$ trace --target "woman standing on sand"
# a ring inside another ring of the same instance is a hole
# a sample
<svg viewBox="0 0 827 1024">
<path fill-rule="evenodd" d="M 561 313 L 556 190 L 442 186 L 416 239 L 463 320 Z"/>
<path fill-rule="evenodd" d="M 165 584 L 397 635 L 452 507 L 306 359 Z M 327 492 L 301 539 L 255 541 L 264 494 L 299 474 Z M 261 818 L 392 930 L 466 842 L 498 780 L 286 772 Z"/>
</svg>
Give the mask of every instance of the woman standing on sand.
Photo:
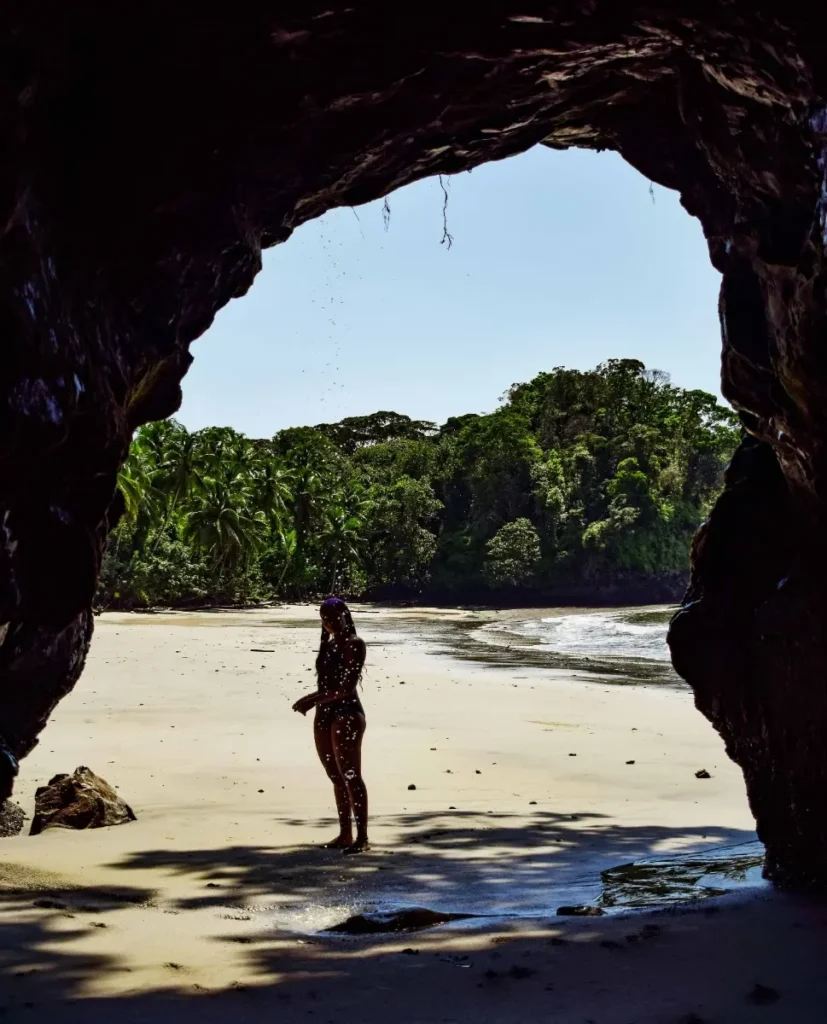
<svg viewBox="0 0 827 1024">
<path fill-rule="evenodd" d="M 304 715 L 312 708 L 316 708 L 314 735 L 317 752 L 324 768 L 333 784 L 340 829 L 338 836 L 324 846 L 341 849 L 345 855 L 356 854 L 369 849 L 367 825 L 368 817 L 368 800 L 366 787 L 361 774 L 361 747 L 366 725 L 364 711 L 356 691 L 364 667 L 366 651 L 364 642 L 357 636 L 350 610 L 342 599 L 332 596 L 323 602 L 320 609 L 322 628 L 321 642 L 316 660 L 318 687 L 316 692 L 300 698 L 292 709 Z M 356 819 L 357 833 L 354 841 L 352 830 L 352 818 Z"/>
</svg>

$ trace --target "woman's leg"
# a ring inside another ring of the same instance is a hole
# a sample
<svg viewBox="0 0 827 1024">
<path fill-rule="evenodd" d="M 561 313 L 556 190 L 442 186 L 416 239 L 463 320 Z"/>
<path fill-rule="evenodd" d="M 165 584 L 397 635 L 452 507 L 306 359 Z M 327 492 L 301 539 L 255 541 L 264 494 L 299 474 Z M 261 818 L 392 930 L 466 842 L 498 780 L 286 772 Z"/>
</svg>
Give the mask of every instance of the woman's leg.
<svg viewBox="0 0 827 1024">
<path fill-rule="evenodd" d="M 314 723 L 314 740 L 319 759 L 333 785 L 340 830 L 336 839 L 324 845 L 331 847 L 347 847 L 353 843 L 350 800 L 346 781 L 338 768 L 333 741 L 333 731 L 337 725 L 335 719 L 316 716 Z"/>
<path fill-rule="evenodd" d="M 357 825 L 357 834 L 355 842 L 348 846 L 345 852 L 356 853 L 368 848 L 368 794 L 361 772 L 361 746 L 366 727 L 365 717 L 361 714 L 345 714 L 337 717 L 332 732 L 333 748 L 339 773 L 345 780 L 350 799 L 350 803 Z"/>
</svg>

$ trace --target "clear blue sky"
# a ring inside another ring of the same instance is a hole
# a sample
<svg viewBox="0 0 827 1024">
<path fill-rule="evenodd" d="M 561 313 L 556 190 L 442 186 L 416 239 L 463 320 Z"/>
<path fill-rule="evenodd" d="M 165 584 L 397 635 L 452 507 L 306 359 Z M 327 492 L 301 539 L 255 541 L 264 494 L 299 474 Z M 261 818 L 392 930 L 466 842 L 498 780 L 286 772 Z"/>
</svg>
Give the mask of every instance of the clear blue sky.
<svg viewBox="0 0 827 1024">
<path fill-rule="evenodd" d="M 228 424 L 252 436 L 265 437 L 284 427 L 327 422 L 384 408 L 442 423 L 450 415 L 493 410 L 507 387 L 558 365 L 586 369 L 612 357 L 633 357 L 671 374 L 674 384 L 718 393 L 720 340 L 716 309 L 719 277 L 710 265 L 700 225 L 679 206 L 677 194 L 655 186 L 653 204 L 648 181 L 612 153 L 557 152 L 538 147 L 523 155 L 445 179 L 449 184 L 448 226 L 454 240 L 450 251 L 442 244 L 442 193 L 437 178 L 420 182 L 390 195 L 391 218 L 386 232 L 380 203 L 335 211 L 298 229 L 288 242 L 265 253 L 263 269 L 250 292 L 221 311 L 211 329 L 193 345 L 195 362 L 184 382 L 184 402 L 178 418 L 191 429 Z"/>
</svg>

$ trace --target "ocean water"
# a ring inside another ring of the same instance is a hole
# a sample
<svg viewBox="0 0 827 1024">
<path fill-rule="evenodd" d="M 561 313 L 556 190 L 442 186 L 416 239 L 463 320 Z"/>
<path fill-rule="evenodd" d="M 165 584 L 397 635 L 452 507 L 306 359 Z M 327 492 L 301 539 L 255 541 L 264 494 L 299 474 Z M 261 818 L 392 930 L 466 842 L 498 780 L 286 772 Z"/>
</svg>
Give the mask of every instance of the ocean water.
<svg viewBox="0 0 827 1024">
<path fill-rule="evenodd" d="M 686 686 L 672 667 L 666 639 L 669 622 L 676 610 L 672 605 L 614 609 L 528 609 L 500 614 L 495 620 L 490 612 L 462 610 L 451 616 L 412 610 L 396 611 L 370 606 L 355 609 L 358 627 L 370 644 L 395 645 L 425 645 L 428 653 L 491 666 L 570 669 L 573 681 L 593 674 L 613 684 L 651 684 L 682 688 Z M 273 621 L 284 627 L 316 627 L 315 618 Z"/>
<path fill-rule="evenodd" d="M 671 609 L 644 609 L 577 613 L 565 612 L 540 617 L 492 624 L 484 628 L 491 633 L 529 642 L 532 646 L 562 654 L 669 661 L 669 655 L 666 636 Z"/>
<path fill-rule="evenodd" d="M 607 677 L 609 681 L 633 683 L 647 682 L 683 685 L 672 668 L 666 639 L 668 623 L 675 610 L 667 605 L 640 608 L 603 610 L 566 609 L 529 611 L 485 624 L 466 632 L 461 648 L 463 657 L 499 664 L 521 664 L 587 671 Z"/>
</svg>

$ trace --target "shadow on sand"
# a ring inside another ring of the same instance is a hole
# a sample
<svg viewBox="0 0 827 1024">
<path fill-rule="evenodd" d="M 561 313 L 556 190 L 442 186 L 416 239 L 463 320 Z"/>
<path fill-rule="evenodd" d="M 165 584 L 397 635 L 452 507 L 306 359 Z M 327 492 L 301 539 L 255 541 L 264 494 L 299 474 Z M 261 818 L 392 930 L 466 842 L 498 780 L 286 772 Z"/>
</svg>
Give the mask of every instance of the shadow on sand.
<svg viewBox="0 0 827 1024">
<path fill-rule="evenodd" d="M 457 811 L 444 814 L 410 814 L 387 820 L 401 838 L 393 849 L 379 847 L 356 859 L 319 849 L 236 846 L 214 849 L 146 850 L 118 862 L 125 883 L 133 869 L 157 878 L 157 886 L 95 889 L 62 886 L 5 865 L 0 874 L 0 1014 L 29 1011 L 20 1019 L 101 1022 L 252 1021 L 277 1013 L 281 1018 L 331 1021 L 384 1020 L 392 1003 L 395 1021 L 459 1020 L 475 1012 L 471 1003 L 500 998 L 491 986 L 504 968 L 503 985 L 524 981 L 495 1015 L 479 1019 L 502 1021 L 532 1019 L 537 1012 L 536 999 L 550 991 L 535 980 L 543 971 L 550 986 L 548 957 L 573 956 L 581 941 L 564 951 L 525 933 L 528 919 L 542 918 L 539 926 L 582 939 L 589 948 L 614 941 L 604 936 L 640 928 L 640 918 L 569 920 L 553 917 L 556 906 L 597 898 L 601 871 L 705 836 L 707 846 L 730 846 L 753 838 L 752 834 L 723 829 L 621 828 L 592 813 L 536 813 L 529 821 L 506 814 L 483 815 Z M 89 984 L 104 977 L 129 979 L 128 949 L 119 950 L 116 936 L 106 953 L 83 953 L 81 940 L 126 903 L 151 914 L 200 912 L 207 931 L 203 941 L 223 945 L 245 983 L 214 988 L 186 981 L 162 990 L 89 998 Z M 486 927 L 452 932 L 437 928 L 408 938 L 418 952 L 401 955 L 399 936 L 332 937 L 318 932 L 355 912 L 393 904 L 480 914 Z M 163 893 L 171 875 L 181 895 L 169 900 Z M 582 965 L 584 986 L 592 972 L 609 964 Z M 458 939 L 464 945 L 461 957 L 444 949 Z M 237 934 L 227 930 L 227 916 L 239 922 Z M 319 822 L 320 840 L 327 837 L 330 822 Z M 594 994 L 584 990 L 582 1011 Z"/>
<path fill-rule="evenodd" d="M 714 827 L 689 831 L 665 827 L 618 827 L 601 814 L 536 812 L 527 821 L 524 816 L 504 813 L 484 814 L 456 810 L 410 814 L 381 819 L 378 824 L 400 838 L 392 847 L 379 845 L 357 858 L 344 858 L 335 852 L 312 848 L 228 847 L 221 850 L 151 850 L 132 855 L 114 866 L 126 871 L 140 869 L 185 876 L 212 887 L 179 901 L 178 909 L 233 906 L 273 913 L 269 926 L 290 930 L 288 912 L 311 908 L 366 909 L 372 904 L 404 903 L 442 911 L 468 913 L 499 920 L 513 916 L 532 917 L 554 914 L 559 904 L 594 900 L 602 888 L 601 871 L 670 850 L 715 849 L 746 843 L 755 838 L 752 832 Z M 328 914 L 306 914 L 294 930 L 318 932 L 326 926 Z M 333 832 L 332 822 L 319 821 L 320 842 Z M 307 824 L 285 820 L 286 825 Z"/>
</svg>

